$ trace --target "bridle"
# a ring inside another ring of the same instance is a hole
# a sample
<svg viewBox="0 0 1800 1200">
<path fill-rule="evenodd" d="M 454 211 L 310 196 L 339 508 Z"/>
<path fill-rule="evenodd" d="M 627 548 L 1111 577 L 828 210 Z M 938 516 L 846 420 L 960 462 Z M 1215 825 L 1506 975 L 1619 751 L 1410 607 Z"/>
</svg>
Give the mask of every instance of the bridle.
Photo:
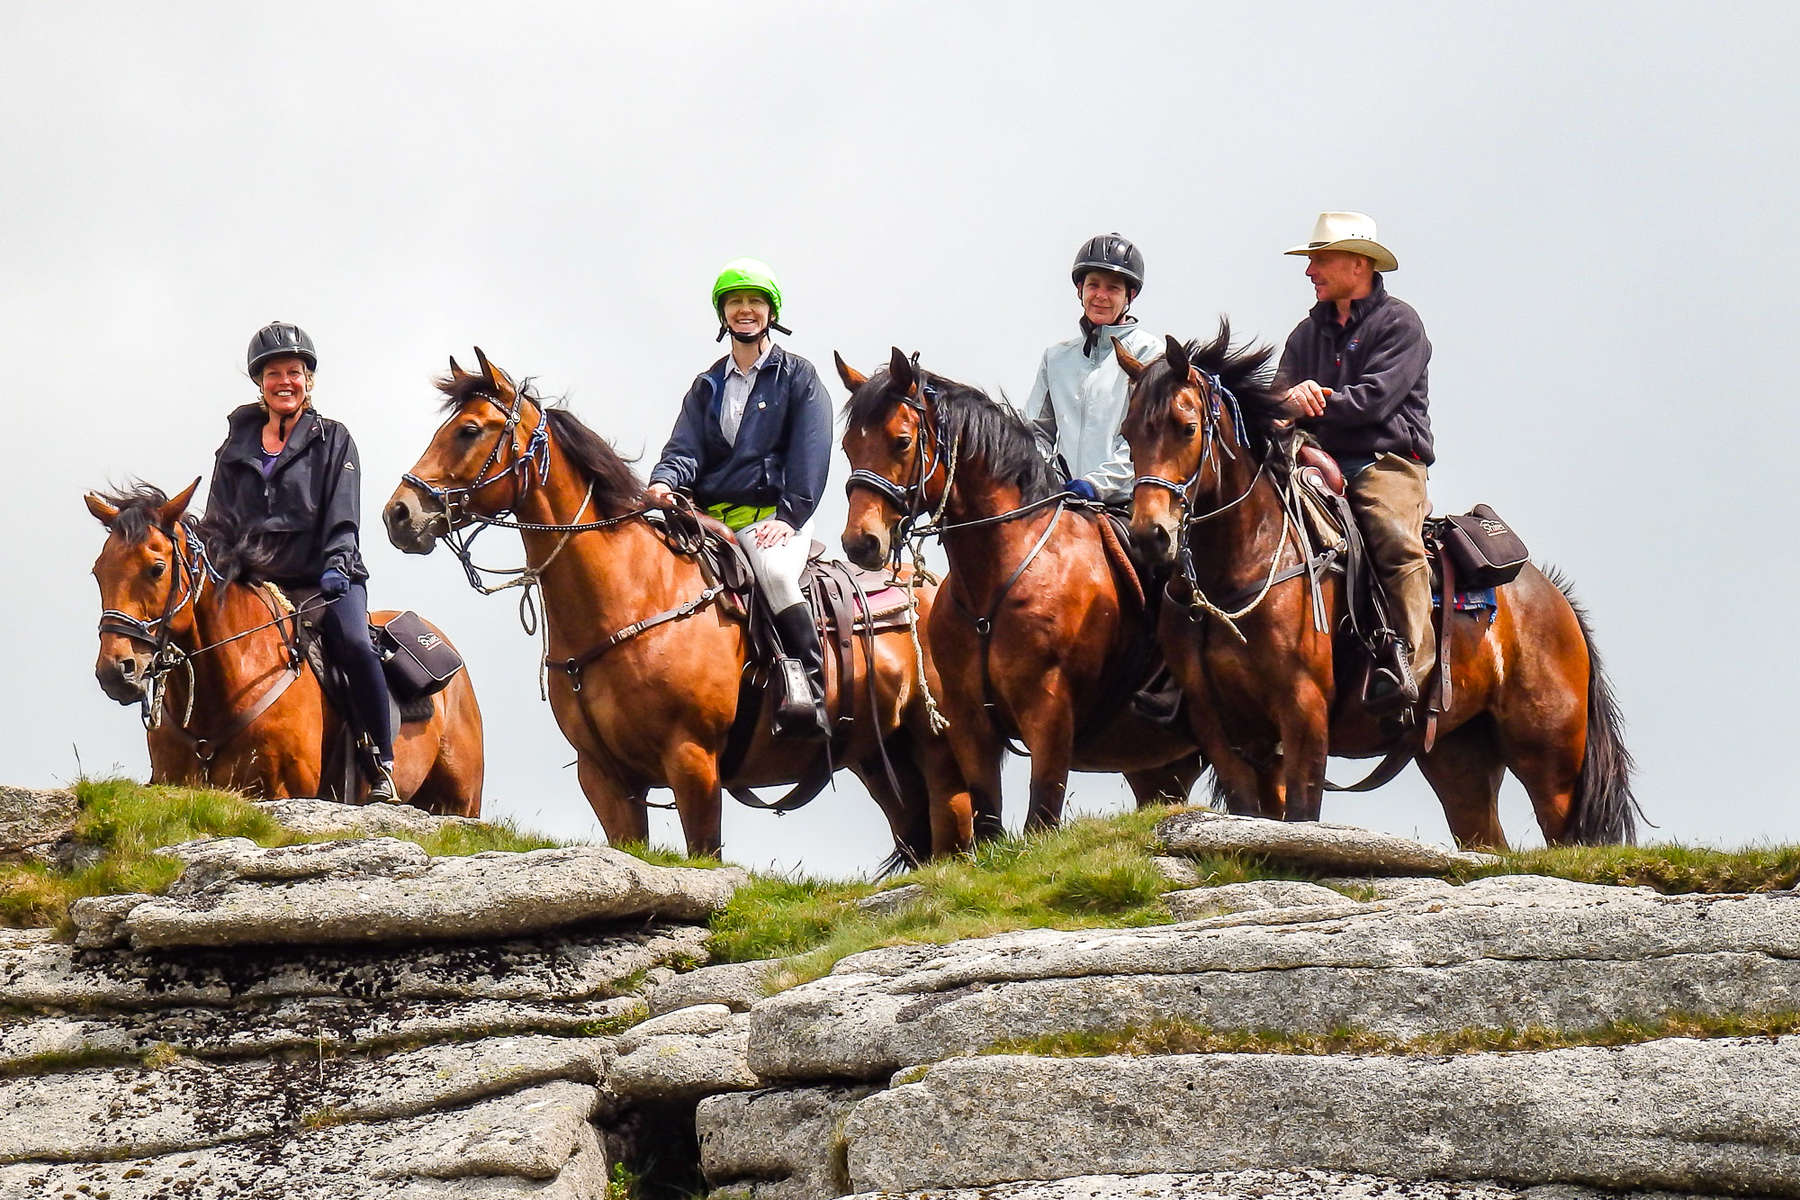
<svg viewBox="0 0 1800 1200">
<path fill-rule="evenodd" d="M 847 498 L 859 487 L 873 492 L 887 501 L 900 515 L 889 557 L 898 566 L 901 543 L 922 539 L 939 529 L 954 479 L 957 444 L 948 440 L 946 420 L 940 409 L 934 420 L 932 406 L 938 396 L 918 367 L 918 354 L 910 358 L 915 382 L 896 401 L 917 414 L 920 443 L 915 452 L 913 480 L 903 486 L 872 470 L 854 468 L 845 482 Z M 942 465 L 948 474 L 937 511 L 931 514 L 924 489 Z M 929 456 L 924 444 L 929 439 Z"/>
<path fill-rule="evenodd" d="M 187 742 L 210 774 L 210 764 L 217 751 L 261 716 L 299 676 L 303 657 L 299 642 L 299 618 L 327 607 L 336 598 L 325 598 L 287 614 L 278 611 L 269 596 L 259 589 L 258 595 L 270 609 L 273 619 L 189 651 L 173 641 L 173 618 L 184 610 L 192 610 L 206 581 L 221 586 L 225 579 L 211 562 L 202 538 L 184 521 L 174 529 L 157 526 L 173 545 L 172 562 L 176 575 L 160 617 L 147 621 L 115 609 L 103 609 L 98 624 L 98 633 L 119 635 L 151 647 L 150 662 L 140 677 L 140 717 L 147 731 L 160 728 L 166 711 L 164 681 L 176 669 L 186 672 L 187 698 L 183 716 L 172 731 Z M 293 634 L 282 633 L 287 653 L 286 671 L 247 708 L 239 712 L 220 735 L 210 738 L 196 736 L 189 728 L 195 705 L 194 659 L 255 633 L 292 622 Z"/>
<path fill-rule="evenodd" d="M 1221 468 L 1220 455 L 1234 461 L 1237 455 L 1217 431 L 1224 405 L 1229 405 L 1232 415 L 1234 440 L 1240 449 L 1248 450 L 1244 437 L 1242 411 L 1234 393 L 1216 375 L 1206 374 L 1207 402 L 1203 403 L 1202 450 L 1194 470 L 1185 480 L 1177 481 L 1160 476 L 1139 474 L 1135 477 L 1134 487 L 1151 486 L 1163 488 L 1174 493 L 1179 508 L 1182 531 L 1222 515 L 1247 498 L 1263 474 L 1265 463 L 1259 462 L 1257 472 L 1244 492 L 1225 504 L 1203 512 L 1196 511 L 1197 493 L 1201 479 L 1208 467 Z"/>
</svg>

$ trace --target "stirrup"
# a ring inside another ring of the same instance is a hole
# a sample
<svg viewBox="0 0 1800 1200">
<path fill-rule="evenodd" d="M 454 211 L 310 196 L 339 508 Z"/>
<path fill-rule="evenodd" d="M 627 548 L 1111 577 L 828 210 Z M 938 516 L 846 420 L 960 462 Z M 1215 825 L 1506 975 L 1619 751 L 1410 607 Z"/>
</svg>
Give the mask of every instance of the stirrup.
<svg viewBox="0 0 1800 1200">
<path fill-rule="evenodd" d="M 797 658 L 781 657 L 775 661 L 775 674 L 779 687 L 772 732 L 778 737 L 812 740 L 829 738 L 830 729 L 822 698 L 818 694 L 803 662 Z"/>
<path fill-rule="evenodd" d="M 371 758 L 371 782 L 366 798 L 367 803 L 399 803 L 397 786 L 393 776 L 393 765 L 376 758 Z"/>
</svg>

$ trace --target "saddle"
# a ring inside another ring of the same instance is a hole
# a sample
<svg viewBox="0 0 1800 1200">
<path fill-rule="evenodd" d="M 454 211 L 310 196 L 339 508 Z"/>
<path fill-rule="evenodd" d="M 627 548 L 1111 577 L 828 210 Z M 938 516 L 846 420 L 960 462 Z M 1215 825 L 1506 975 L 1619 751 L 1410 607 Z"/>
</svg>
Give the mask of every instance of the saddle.
<svg viewBox="0 0 1800 1200">
<path fill-rule="evenodd" d="M 824 744 L 818 761 L 782 800 L 765 803 L 748 789 L 727 787 L 732 797 L 747 806 L 778 812 L 792 811 L 813 799 L 831 779 L 852 727 L 856 687 L 868 688 L 871 712 L 878 711 L 873 671 L 857 669 L 854 640 L 864 639 L 864 663 L 873 663 L 875 634 L 908 627 L 912 619 L 911 598 L 902 580 L 825 556 L 826 547 L 814 540 L 801 580 L 801 591 L 812 612 L 826 660 L 835 661 L 837 686 L 832 694 L 832 737 Z M 710 587 L 717 587 L 727 612 L 746 625 L 750 653 L 740 683 L 736 716 L 720 760 L 720 775 L 727 779 L 738 772 L 754 738 L 782 649 L 774 624 L 774 614 L 755 582 L 754 574 L 733 530 L 714 518 L 691 508 L 675 508 L 648 515 L 674 551 L 697 560 Z M 892 787 L 899 790 L 883 741 L 880 752 Z"/>
<path fill-rule="evenodd" d="M 308 663 L 327 700 L 342 717 L 339 735 L 324 747 L 321 775 L 325 790 L 352 804 L 357 796 L 358 750 L 367 733 L 357 728 L 348 679 L 343 667 L 329 657 L 325 640 L 313 615 L 325 597 L 316 587 L 285 591 L 268 583 L 279 604 L 294 620 L 290 652 Z M 368 627 L 370 642 L 382 659 L 388 684 L 390 724 L 397 734 L 403 726 L 427 722 L 433 714 L 433 696 L 463 668 L 462 656 L 440 638 L 434 645 L 419 647 L 425 666 L 396 644 L 403 638 L 431 632 L 415 614 L 406 610 L 384 625 L 371 620 Z"/>
</svg>

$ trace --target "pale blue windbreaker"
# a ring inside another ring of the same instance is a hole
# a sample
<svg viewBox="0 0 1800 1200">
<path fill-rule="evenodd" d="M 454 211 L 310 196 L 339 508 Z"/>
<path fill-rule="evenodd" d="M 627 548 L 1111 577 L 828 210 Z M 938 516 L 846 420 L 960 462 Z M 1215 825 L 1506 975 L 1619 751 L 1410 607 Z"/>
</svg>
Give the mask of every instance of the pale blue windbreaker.
<svg viewBox="0 0 1800 1200">
<path fill-rule="evenodd" d="M 1071 478 L 1084 478 L 1094 486 L 1101 500 L 1110 504 L 1128 504 L 1136 477 L 1121 429 L 1129 394 L 1129 381 L 1115 359 L 1112 340 L 1116 336 L 1133 357 L 1146 361 L 1163 353 L 1165 340 L 1143 331 L 1135 320 L 1121 324 L 1100 327 L 1091 351 L 1084 353 L 1085 334 L 1049 347 L 1043 354 L 1024 414 L 1034 427 L 1040 450 L 1050 459 L 1059 453 L 1067 462 Z"/>
</svg>

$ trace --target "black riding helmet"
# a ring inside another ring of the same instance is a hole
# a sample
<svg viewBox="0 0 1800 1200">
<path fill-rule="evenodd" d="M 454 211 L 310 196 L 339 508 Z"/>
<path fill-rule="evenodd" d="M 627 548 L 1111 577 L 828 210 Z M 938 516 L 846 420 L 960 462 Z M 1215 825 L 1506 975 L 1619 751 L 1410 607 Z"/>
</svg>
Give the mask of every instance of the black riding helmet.
<svg viewBox="0 0 1800 1200">
<path fill-rule="evenodd" d="M 258 331 L 250 341 L 247 353 L 247 372 L 252 379 L 257 379 L 262 366 L 268 362 L 281 357 L 299 357 L 309 370 L 316 370 L 317 358 L 313 340 L 297 325 L 281 322 L 272 322 Z"/>
<path fill-rule="evenodd" d="M 1145 267 L 1144 256 L 1130 241 L 1116 232 L 1091 237 L 1078 251 L 1072 270 L 1072 280 L 1077 287 L 1081 286 L 1087 272 L 1096 269 L 1109 271 L 1121 275 L 1129 282 L 1134 297 L 1142 289 Z"/>
</svg>

